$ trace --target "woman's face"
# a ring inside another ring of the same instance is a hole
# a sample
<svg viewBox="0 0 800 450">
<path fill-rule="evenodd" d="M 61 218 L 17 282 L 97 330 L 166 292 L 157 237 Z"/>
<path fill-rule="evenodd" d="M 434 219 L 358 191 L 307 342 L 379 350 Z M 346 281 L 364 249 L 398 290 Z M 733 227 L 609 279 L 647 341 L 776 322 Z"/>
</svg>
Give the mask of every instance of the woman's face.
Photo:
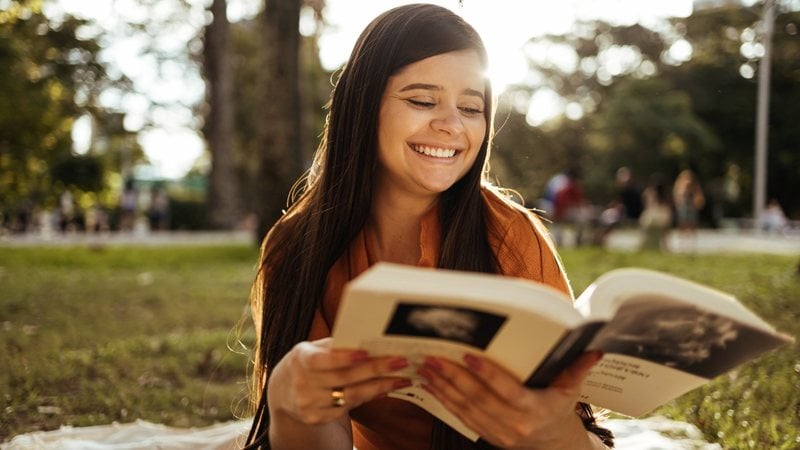
<svg viewBox="0 0 800 450">
<path fill-rule="evenodd" d="M 379 166 L 376 181 L 378 190 L 384 189 L 394 194 L 408 194 L 418 196 L 435 196 L 445 191 L 469 171 L 474 163 L 487 130 L 484 110 L 486 106 L 484 70 L 477 53 L 471 49 L 433 56 L 408 65 L 389 78 L 381 103 L 378 126 L 378 152 Z"/>
</svg>

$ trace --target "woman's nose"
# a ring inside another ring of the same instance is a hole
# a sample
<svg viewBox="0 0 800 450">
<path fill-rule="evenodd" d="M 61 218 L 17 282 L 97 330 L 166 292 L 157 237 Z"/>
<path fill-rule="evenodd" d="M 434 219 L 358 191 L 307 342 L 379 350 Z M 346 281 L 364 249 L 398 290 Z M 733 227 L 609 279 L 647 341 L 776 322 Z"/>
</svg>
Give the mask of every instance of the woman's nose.
<svg viewBox="0 0 800 450">
<path fill-rule="evenodd" d="M 461 118 L 458 115 L 458 110 L 453 111 L 449 109 L 445 111 L 442 111 L 440 115 L 432 120 L 431 126 L 437 131 L 441 131 L 450 134 L 458 134 L 464 132 L 464 125 Z"/>
</svg>

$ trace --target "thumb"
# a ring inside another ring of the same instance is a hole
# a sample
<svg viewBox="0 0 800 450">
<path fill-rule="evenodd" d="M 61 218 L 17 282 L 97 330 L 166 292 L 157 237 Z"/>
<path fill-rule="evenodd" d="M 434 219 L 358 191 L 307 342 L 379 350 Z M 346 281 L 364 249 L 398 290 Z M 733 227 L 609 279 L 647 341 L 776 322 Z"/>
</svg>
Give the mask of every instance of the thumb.
<svg viewBox="0 0 800 450">
<path fill-rule="evenodd" d="M 551 385 L 551 387 L 557 387 L 567 389 L 577 389 L 581 386 L 591 370 L 603 357 L 603 352 L 598 350 L 592 350 L 584 353 L 558 375 Z"/>
</svg>

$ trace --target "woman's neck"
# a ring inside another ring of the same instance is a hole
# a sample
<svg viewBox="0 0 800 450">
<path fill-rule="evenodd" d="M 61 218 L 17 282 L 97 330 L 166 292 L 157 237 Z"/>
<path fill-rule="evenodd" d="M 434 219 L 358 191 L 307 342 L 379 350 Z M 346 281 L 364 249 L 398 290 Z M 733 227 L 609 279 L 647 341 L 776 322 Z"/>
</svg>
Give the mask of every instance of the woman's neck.
<svg viewBox="0 0 800 450">
<path fill-rule="evenodd" d="M 406 264 L 417 264 L 420 257 L 420 229 L 423 216 L 437 203 L 438 197 L 422 198 L 413 198 L 383 195 L 374 197 L 368 224 L 370 230 L 368 234 L 375 254 L 373 255 L 377 261 L 385 261 Z"/>
</svg>

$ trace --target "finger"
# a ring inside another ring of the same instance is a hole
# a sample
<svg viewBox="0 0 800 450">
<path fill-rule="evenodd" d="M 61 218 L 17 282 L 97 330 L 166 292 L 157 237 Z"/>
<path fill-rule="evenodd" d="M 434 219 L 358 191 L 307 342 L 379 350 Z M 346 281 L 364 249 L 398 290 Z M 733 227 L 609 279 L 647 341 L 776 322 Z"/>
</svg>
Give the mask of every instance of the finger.
<svg viewBox="0 0 800 450">
<path fill-rule="evenodd" d="M 427 357 L 421 369 L 421 374 L 430 384 L 434 386 L 451 402 L 461 411 L 465 414 L 477 415 L 489 417 L 489 416 L 506 415 L 513 411 L 513 406 L 496 395 L 493 390 L 476 377 L 465 368 L 445 359 Z"/>
<path fill-rule="evenodd" d="M 469 370 L 473 374 L 487 386 L 492 389 L 497 396 L 503 401 L 509 404 L 515 404 L 525 395 L 526 391 L 520 381 L 504 369 L 488 359 L 482 358 L 472 354 L 465 354 L 463 358 L 464 362 Z"/>
<path fill-rule="evenodd" d="M 579 390 L 592 368 L 603 358 L 603 351 L 590 351 L 583 354 L 558 375 L 550 386 L 569 390 Z"/>
<path fill-rule="evenodd" d="M 310 370 L 317 371 L 330 370 L 347 367 L 355 363 L 366 360 L 370 357 L 365 350 L 331 349 L 329 345 L 329 337 L 318 341 L 308 342 L 301 342 L 296 345 L 293 350 L 297 352 L 298 356 L 297 361 L 303 367 Z"/>
<path fill-rule="evenodd" d="M 450 396 L 445 393 L 440 384 L 434 379 L 430 380 L 426 379 L 425 383 L 421 387 L 432 395 L 449 411 L 457 417 L 468 427 L 482 437 L 492 434 L 491 430 L 493 420 L 489 417 L 484 417 L 479 413 L 468 414 L 460 403 L 453 401 Z"/>
<path fill-rule="evenodd" d="M 364 382 L 346 386 L 336 389 L 324 390 L 322 397 L 322 404 L 330 408 L 339 409 L 343 407 L 349 410 L 357 407 L 369 401 L 387 396 L 390 392 L 409 387 L 413 384 L 409 378 L 392 377 L 394 378 L 386 378 L 374 379 Z M 341 394 L 342 401 L 339 407 L 334 400 L 337 389 Z"/>
<path fill-rule="evenodd" d="M 306 404 L 293 415 L 305 424 L 314 425 L 328 423 L 339 418 L 353 409 L 368 401 L 387 396 L 389 392 L 411 386 L 411 379 L 395 378 L 387 378 L 336 389 L 315 389 L 313 404 Z"/>
<path fill-rule="evenodd" d="M 464 403 L 464 407 L 469 408 L 477 404 L 483 409 L 498 409 L 504 407 L 499 397 L 495 395 L 494 390 L 468 370 L 460 365 L 446 359 L 428 356 L 422 366 L 423 370 L 427 371 L 426 375 L 436 375 L 428 379 L 447 384 L 439 386 L 456 403 Z"/>
<path fill-rule="evenodd" d="M 487 403 L 486 397 L 481 394 L 471 396 L 463 392 L 455 382 L 446 378 L 441 371 L 434 371 L 424 366 L 419 369 L 420 375 L 424 377 L 426 381 L 422 387 L 436 397 L 448 411 L 452 413 L 471 429 L 483 437 L 503 436 L 507 434 L 506 424 L 512 421 L 507 414 L 515 412 L 511 409 L 506 407 L 506 414 L 501 414 L 496 410 L 492 411 Z"/>
<path fill-rule="evenodd" d="M 328 388 L 351 385 L 361 383 L 373 379 L 389 376 L 405 376 L 410 375 L 402 371 L 409 366 L 409 361 L 404 357 L 393 357 L 380 357 L 368 358 L 363 361 L 358 361 L 344 367 L 314 372 L 315 384 Z"/>
</svg>

